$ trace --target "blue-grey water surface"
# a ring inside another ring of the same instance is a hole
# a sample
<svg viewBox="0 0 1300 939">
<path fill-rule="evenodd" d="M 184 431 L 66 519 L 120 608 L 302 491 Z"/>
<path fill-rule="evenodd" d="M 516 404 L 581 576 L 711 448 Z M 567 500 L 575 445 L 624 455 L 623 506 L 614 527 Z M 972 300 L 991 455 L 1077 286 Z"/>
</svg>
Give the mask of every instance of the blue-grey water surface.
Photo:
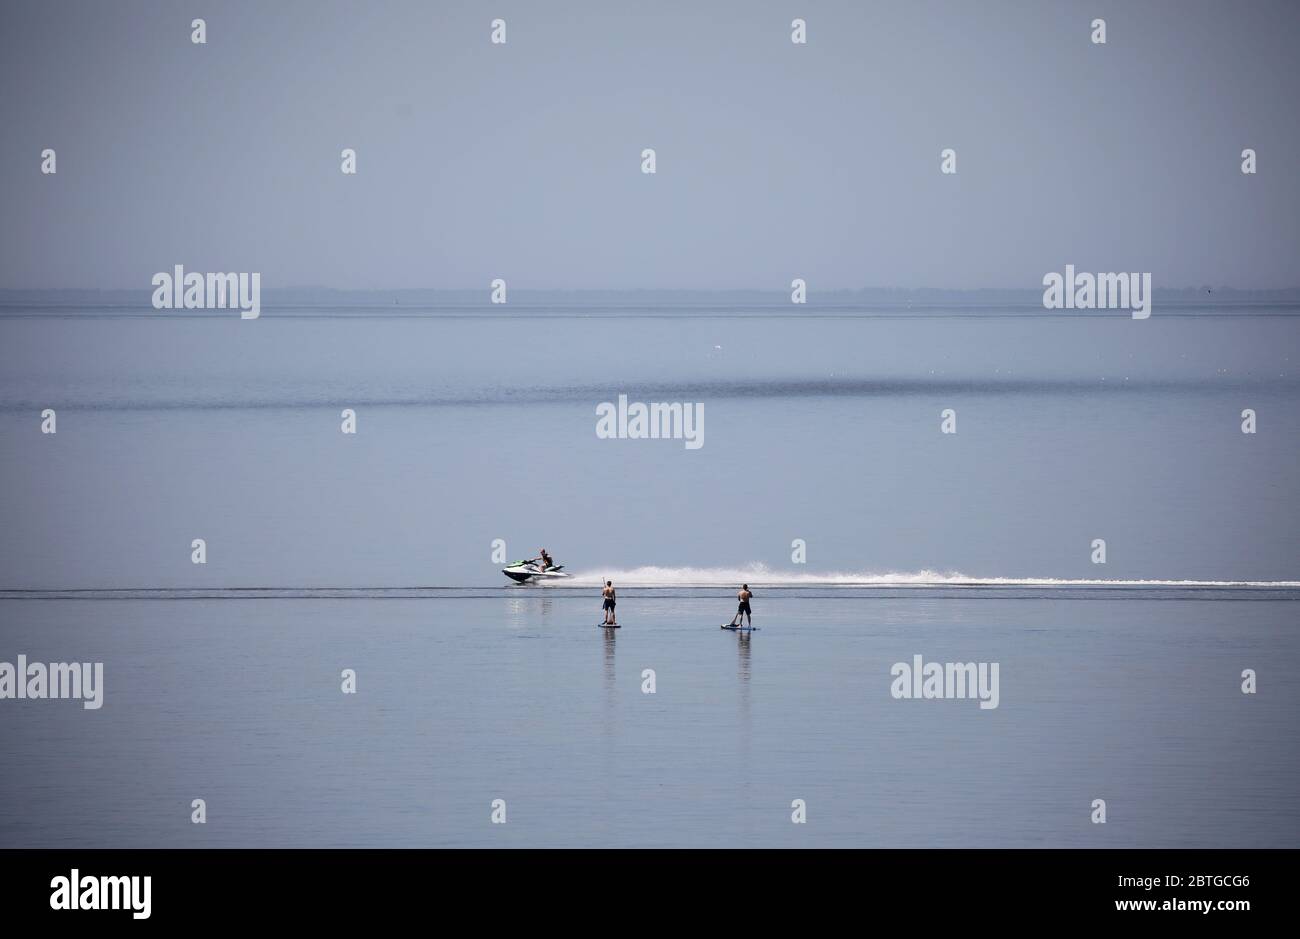
<svg viewBox="0 0 1300 939">
<path fill-rule="evenodd" d="M 1296 514 L 1300 319 L 1293 316 L 1160 316 L 1149 319 L 1049 316 L 406 316 L 0 317 L 0 660 L 104 661 L 105 707 L 88 712 L 72 701 L 0 701 L 0 846 L 170 846 L 377 845 L 1298 846 L 1296 713 L 1300 712 Z M 928 661 L 1000 663 L 1000 704 L 892 699 L 890 667 L 919 653 Z M 706 442 L 597 439 L 595 407 L 624 393 L 634 400 L 703 403 Z M 497 538 L 512 560 L 546 546 L 577 578 L 562 589 L 508 586 L 491 556 Z M 754 587 L 757 634 L 722 632 L 739 578 Z M 620 585 L 620 632 L 601 632 L 595 583 L 608 575 Z M 58 411 L 58 434 L 40 434 L 41 409 Z M 340 434 L 341 409 L 357 410 L 358 434 Z M 358 694 L 340 694 L 340 671 L 356 669 Z M 192 799 L 207 800 L 208 824 L 190 824 Z M 1242 670 L 1258 671 L 1259 694 L 1241 694 Z M 957 411 L 958 434 L 938 432 L 943 409 Z M 191 564 L 192 539 L 207 540 L 208 564 Z M 492 799 L 506 799 L 508 824 L 490 823 Z M 806 800 L 808 824 L 791 824 L 792 800 Z M 1258 434 L 1240 432 L 1245 408 L 1256 410 Z M 1088 821 L 1097 798 L 1107 801 L 1107 824 Z M 1107 540 L 1107 564 L 1091 563 L 1096 538 Z M 792 563 L 792 540 L 807 542 L 807 563 Z M 643 694 L 643 669 L 655 670 L 656 694 Z M 1118 580 L 1112 590 L 1060 583 Z"/>
</svg>

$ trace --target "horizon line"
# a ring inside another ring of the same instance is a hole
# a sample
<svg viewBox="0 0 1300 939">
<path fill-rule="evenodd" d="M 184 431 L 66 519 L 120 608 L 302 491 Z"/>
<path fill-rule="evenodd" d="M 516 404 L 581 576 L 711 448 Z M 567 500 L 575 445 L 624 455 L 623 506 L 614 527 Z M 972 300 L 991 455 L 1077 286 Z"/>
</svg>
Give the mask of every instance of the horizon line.
<svg viewBox="0 0 1300 939">
<path fill-rule="evenodd" d="M 512 293 L 557 295 L 564 294 L 597 295 L 727 295 L 746 294 L 768 297 L 789 296 L 789 289 L 784 287 L 533 287 L 516 285 L 509 288 Z M 871 294 L 912 295 L 1041 295 L 1043 287 L 934 287 L 861 286 L 808 289 L 808 306 L 818 297 Z M 290 294 L 294 293 L 384 295 L 411 294 L 488 296 L 491 285 L 471 287 L 339 287 L 305 284 L 262 287 L 263 294 Z M 1152 285 L 1153 293 L 1184 294 L 1212 297 L 1215 293 L 1241 295 L 1294 295 L 1300 299 L 1300 284 L 1283 287 L 1244 287 L 1202 284 L 1182 286 Z M 131 295 L 152 293 L 152 285 L 138 287 L 0 287 L 0 295 L 111 294 Z"/>
</svg>

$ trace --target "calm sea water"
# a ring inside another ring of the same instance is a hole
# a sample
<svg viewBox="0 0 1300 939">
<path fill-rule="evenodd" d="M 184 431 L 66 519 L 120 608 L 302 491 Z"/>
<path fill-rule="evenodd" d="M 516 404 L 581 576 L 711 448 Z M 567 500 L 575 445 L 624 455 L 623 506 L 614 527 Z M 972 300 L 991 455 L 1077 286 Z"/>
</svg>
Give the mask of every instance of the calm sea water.
<svg viewBox="0 0 1300 939">
<path fill-rule="evenodd" d="M 1293 316 L 1101 317 L 762 317 L 710 315 L 349 317 L 0 317 L 0 660 L 104 661 L 107 704 L 96 712 L 65 701 L 0 701 L 0 846 L 379 845 L 1298 846 L 1299 552 L 1299 319 Z M 928 661 L 999 662 L 1000 707 L 982 711 L 974 700 L 904 701 L 890 697 L 890 667 L 919 653 Z M 634 400 L 702 403 L 705 443 L 597 439 L 595 406 L 623 394 Z M 490 554 L 497 538 L 514 559 L 545 545 L 577 577 L 564 589 L 507 586 Z M 748 638 L 720 631 L 740 578 L 755 588 L 758 632 Z M 619 633 L 601 632 L 594 583 L 609 576 L 621 586 Z M 193 798 L 208 801 L 208 825 L 189 824 Z M 41 409 L 58 411 L 58 434 L 39 433 Z M 357 410 L 358 434 L 339 433 L 341 409 Z M 339 693 L 342 669 L 356 669 L 359 694 Z M 506 799 L 508 824 L 490 824 L 491 800 Z M 1245 668 L 1259 671 L 1259 694 L 1240 693 Z M 943 409 L 957 411 L 958 434 L 939 434 Z M 190 563 L 192 539 L 207 540 L 208 564 Z M 806 800 L 808 824 L 790 824 L 792 800 Z M 1088 822 L 1096 798 L 1108 803 L 1107 825 Z M 1259 433 L 1240 433 L 1244 408 L 1256 411 Z M 1107 564 L 1090 562 L 1095 538 L 1107 540 Z M 807 542 L 807 563 L 791 563 L 792 540 Z M 644 669 L 655 670 L 656 693 L 642 693 Z"/>
</svg>

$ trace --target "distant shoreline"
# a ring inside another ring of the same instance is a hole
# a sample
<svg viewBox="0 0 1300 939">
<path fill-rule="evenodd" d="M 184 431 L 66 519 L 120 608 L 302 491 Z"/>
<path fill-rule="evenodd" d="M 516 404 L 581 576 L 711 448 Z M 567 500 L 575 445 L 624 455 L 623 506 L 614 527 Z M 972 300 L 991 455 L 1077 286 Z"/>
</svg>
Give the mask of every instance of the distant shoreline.
<svg viewBox="0 0 1300 939">
<path fill-rule="evenodd" d="M 408 289 L 385 290 L 344 290 L 310 287 L 266 288 L 263 292 L 264 309 L 348 309 L 386 311 L 406 309 L 435 311 L 482 310 L 508 315 L 519 311 L 573 309 L 592 311 L 680 310 L 734 312 L 736 307 L 795 315 L 828 311 L 869 312 L 985 311 L 1062 313 L 1043 309 L 1041 288 L 956 290 L 933 288 L 865 288 L 849 290 L 809 291 L 807 304 L 792 304 L 786 290 L 540 290 L 512 287 L 509 304 L 492 304 L 487 286 L 474 290 Z M 151 287 L 145 281 L 139 289 L 30 289 L 0 288 L 0 308 L 66 308 L 137 309 L 157 316 L 150 303 Z M 1269 289 L 1218 287 L 1154 288 L 1156 307 L 1190 309 L 1218 309 L 1300 305 L 1300 287 Z M 207 310 L 164 311 L 163 315 L 203 315 Z M 1066 316 L 1090 315 L 1090 311 L 1068 310 Z M 1099 310 L 1096 315 L 1114 315 L 1114 311 Z"/>
</svg>

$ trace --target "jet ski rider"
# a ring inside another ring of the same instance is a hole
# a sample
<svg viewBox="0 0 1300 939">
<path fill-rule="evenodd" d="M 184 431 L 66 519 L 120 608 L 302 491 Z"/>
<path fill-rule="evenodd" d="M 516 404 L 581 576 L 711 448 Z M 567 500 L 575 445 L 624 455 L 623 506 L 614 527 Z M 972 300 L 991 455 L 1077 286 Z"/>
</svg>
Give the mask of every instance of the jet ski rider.
<svg viewBox="0 0 1300 939">
<path fill-rule="evenodd" d="M 544 547 L 540 549 L 538 561 L 541 571 L 544 572 L 550 569 L 553 564 L 553 560 Z"/>
</svg>

